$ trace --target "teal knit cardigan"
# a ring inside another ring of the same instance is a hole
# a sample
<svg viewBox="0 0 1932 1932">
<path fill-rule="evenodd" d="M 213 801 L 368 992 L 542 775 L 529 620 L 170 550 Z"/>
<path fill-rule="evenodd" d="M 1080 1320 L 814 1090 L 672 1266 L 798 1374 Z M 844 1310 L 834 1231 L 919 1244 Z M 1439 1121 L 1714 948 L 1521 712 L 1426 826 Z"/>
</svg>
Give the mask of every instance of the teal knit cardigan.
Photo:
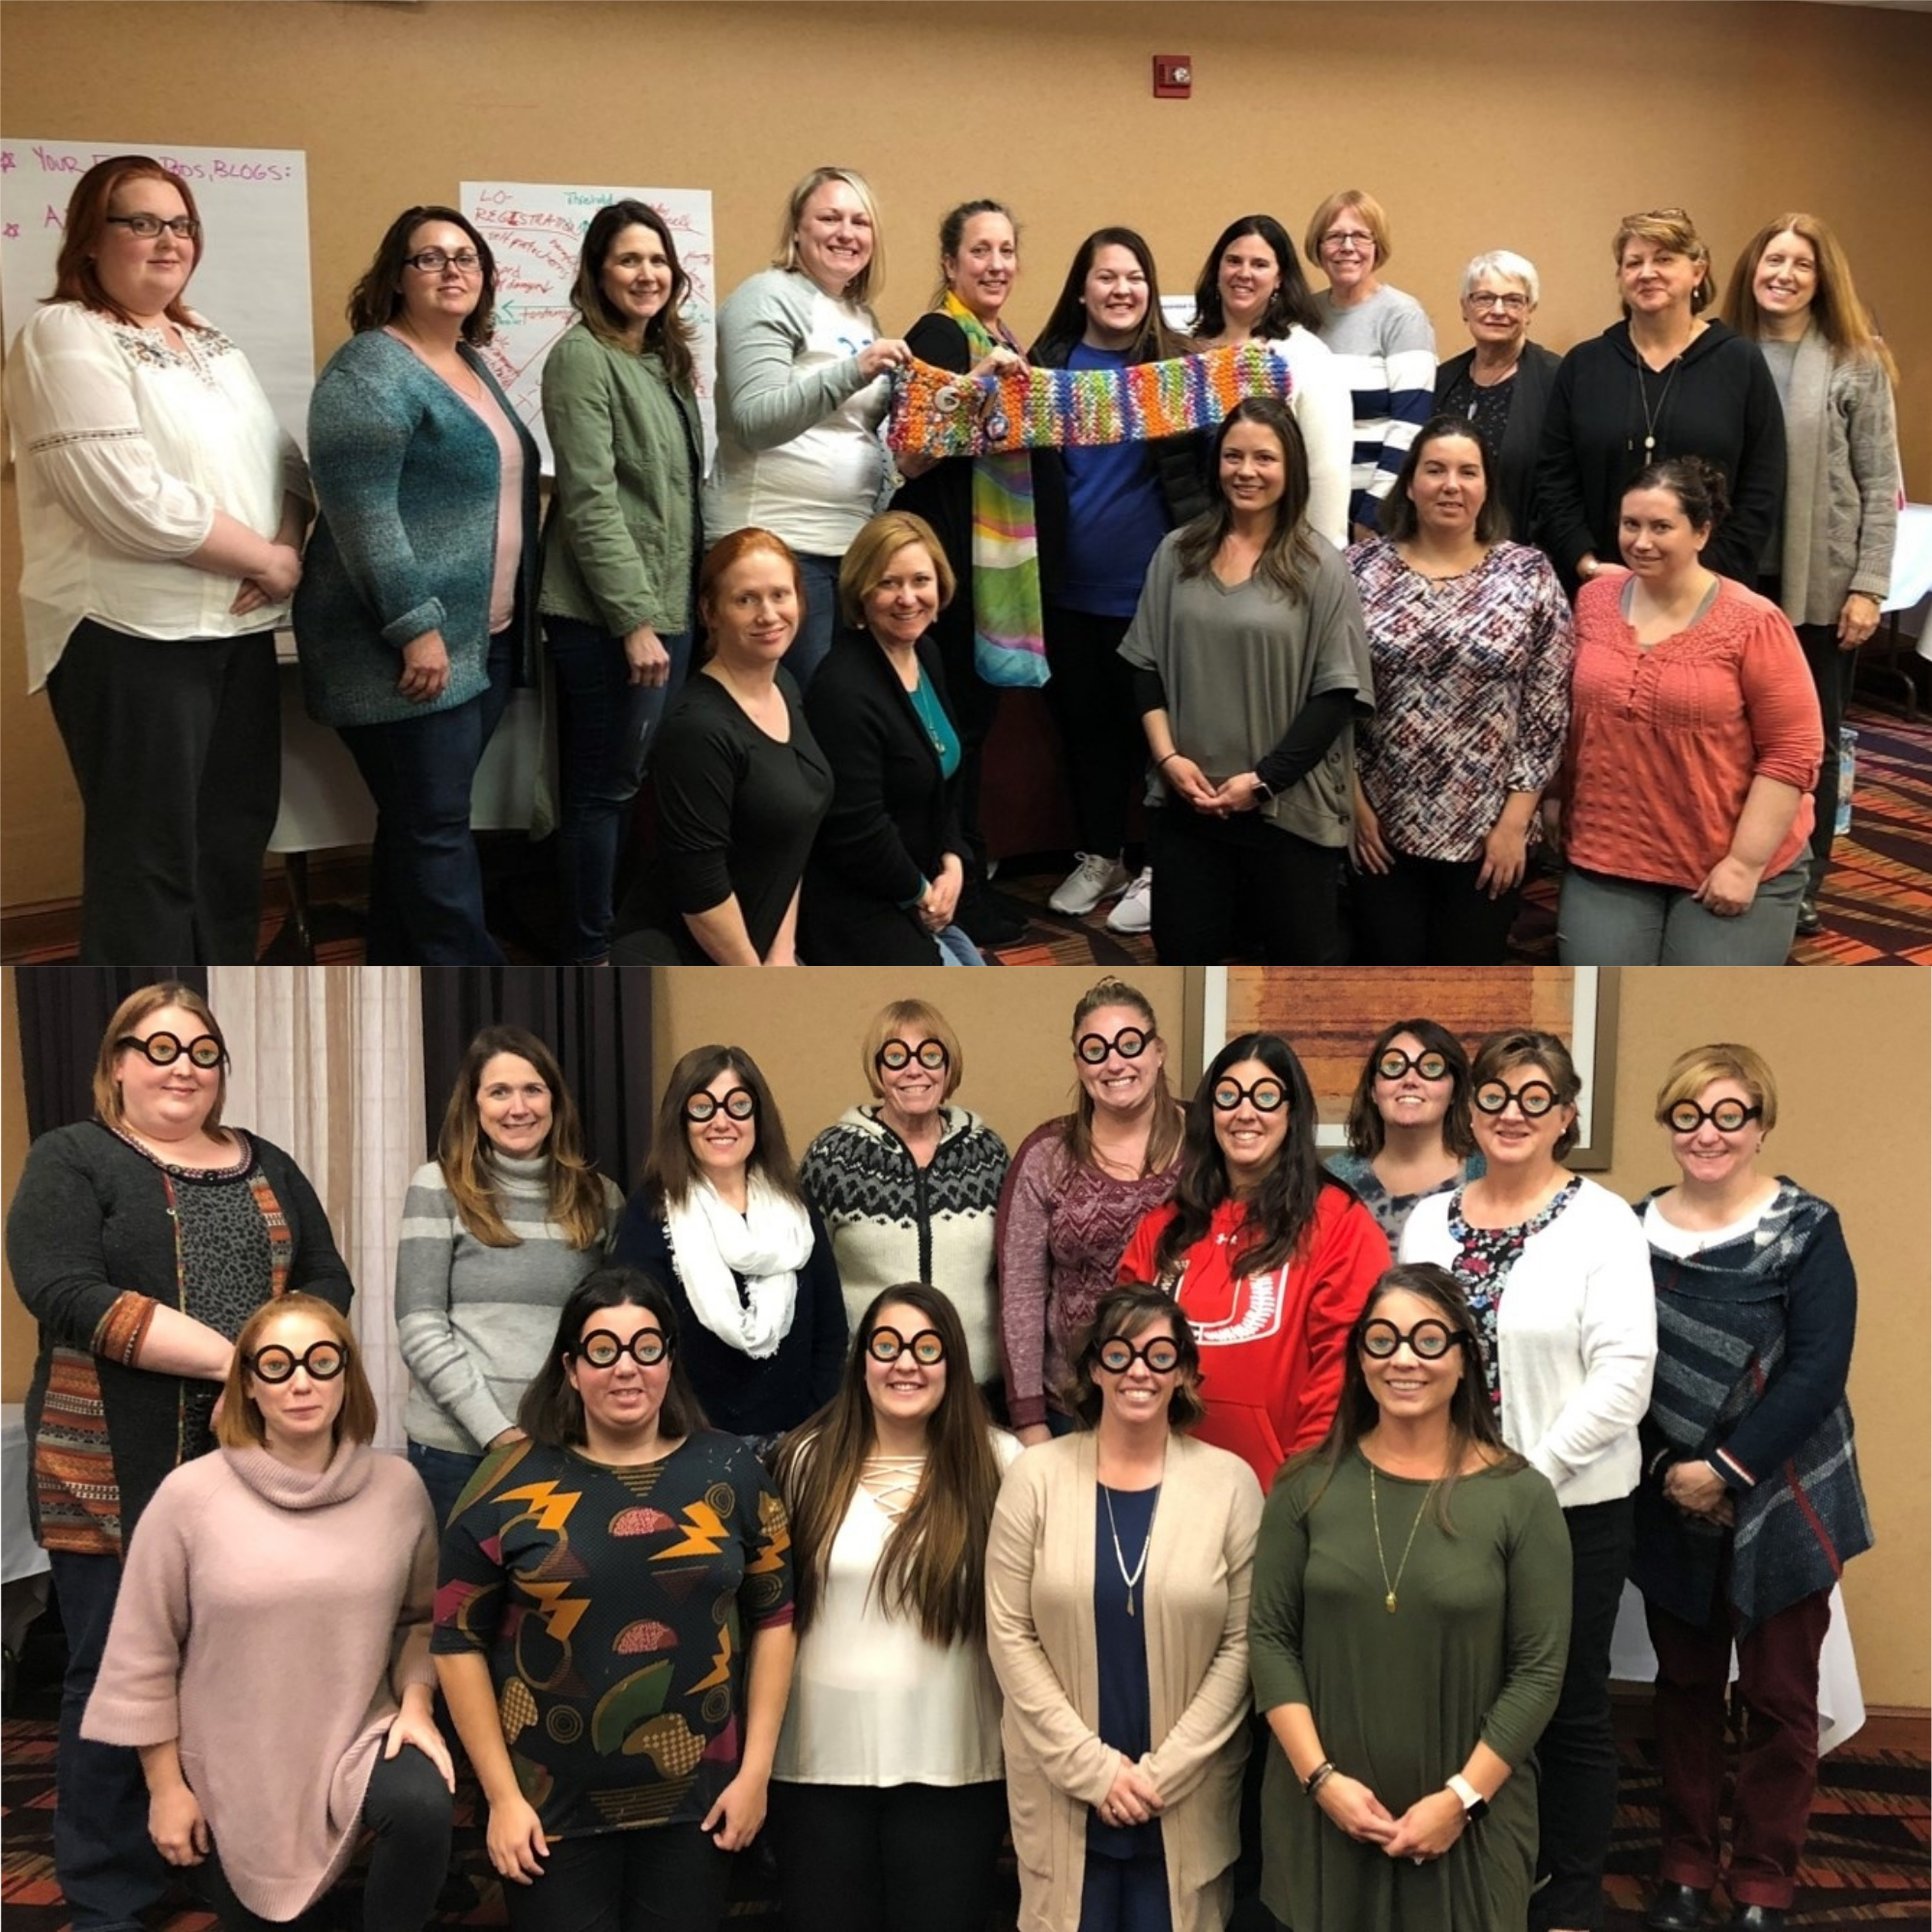
<svg viewBox="0 0 1932 1932">
<path fill-rule="evenodd" d="M 292 619 L 308 710 L 320 722 L 340 727 L 397 722 L 463 704 L 486 689 L 490 595 L 494 577 L 501 466 L 495 438 L 476 411 L 392 336 L 378 328 L 354 335 L 329 360 L 312 392 L 308 455 L 321 513 L 307 547 Z M 533 440 L 477 354 L 466 345 L 461 353 L 515 426 L 524 452 L 522 550 L 516 617 L 518 683 L 529 682 L 534 644 L 539 455 Z M 397 693 L 403 646 L 431 630 L 440 630 L 451 659 L 448 686 L 437 700 L 415 704 Z"/>
</svg>

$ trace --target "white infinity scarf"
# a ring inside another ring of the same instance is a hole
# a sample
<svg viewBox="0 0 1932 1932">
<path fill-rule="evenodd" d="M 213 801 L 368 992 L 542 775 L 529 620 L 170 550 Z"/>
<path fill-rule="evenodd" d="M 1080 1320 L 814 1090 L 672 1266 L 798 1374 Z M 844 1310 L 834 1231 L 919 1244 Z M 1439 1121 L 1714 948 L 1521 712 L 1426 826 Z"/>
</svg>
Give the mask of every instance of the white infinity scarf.
<svg viewBox="0 0 1932 1932">
<path fill-rule="evenodd" d="M 747 1176 L 748 1207 L 743 1217 L 724 1203 L 707 1180 L 697 1180 L 680 1204 L 667 1207 L 665 1218 L 677 1272 L 695 1316 L 705 1328 L 730 1347 L 759 1361 L 774 1355 L 793 1325 L 797 1294 L 796 1271 L 804 1265 L 813 1248 L 810 1218 L 803 1205 L 777 1192 L 760 1174 Z M 746 1293 L 741 1296 L 736 1276 L 745 1277 Z"/>
</svg>

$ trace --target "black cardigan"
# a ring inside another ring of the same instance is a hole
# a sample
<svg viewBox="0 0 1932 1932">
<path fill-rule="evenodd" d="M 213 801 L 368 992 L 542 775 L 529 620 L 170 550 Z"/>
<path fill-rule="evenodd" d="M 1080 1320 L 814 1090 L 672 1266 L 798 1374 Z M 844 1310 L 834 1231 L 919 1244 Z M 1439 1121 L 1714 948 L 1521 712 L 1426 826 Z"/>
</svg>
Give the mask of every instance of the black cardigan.
<svg viewBox="0 0 1932 1932">
<path fill-rule="evenodd" d="M 806 870 L 800 916 L 800 954 L 811 964 L 935 964 L 936 941 L 910 908 L 950 852 L 966 858 L 951 784 L 942 776 L 938 753 L 886 653 L 869 636 L 848 630 L 836 638 L 806 699 L 806 716 L 835 776 L 835 794 Z M 919 664 L 957 731 L 936 643 L 930 634 L 918 643 Z"/>
<path fill-rule="evenodd" d="M 1656 423 L 1655 460 L 1695 454 L 1724 472 L 1733 507 L 1703 553 L 1706 566 L 1749 587 L 1755 584 L 1767 546 L 1780 520 L 1785 485 L 1785 438 L 1782 412 L 1773 377 L 1756 345 L 1715 319 L 1686 352 L 1673 375 L 1644 369 L 1642 379 Z M 1638 358 L 1621 321 L 1564 355 L 1549 394 L 1539 465 L 1535 542 L 1553 558 L 1569 590 L 1576 590 L 1577 562 L 1588 553 L 1604 563 L 1621 563 L 1618 525 L 1623 491 L 1646 463 Z"/>
<path fill-rule="evenodd" d="M 1518 542 L 1532 543 L 1538 460 L 1548 399 L 1561 361 L 1556 354 L 1533 342 L 1525 342 L 1512 384 L 1514 388 L 1501 448 L 1494 453 L 1502 498 L 1510 520 L 1510 536 Z M 1434 406 L 1440 411 L 1450 390 L 1469 372 L 1476 352 L 1472 349 L 1438 365 Z"/>
</svg>

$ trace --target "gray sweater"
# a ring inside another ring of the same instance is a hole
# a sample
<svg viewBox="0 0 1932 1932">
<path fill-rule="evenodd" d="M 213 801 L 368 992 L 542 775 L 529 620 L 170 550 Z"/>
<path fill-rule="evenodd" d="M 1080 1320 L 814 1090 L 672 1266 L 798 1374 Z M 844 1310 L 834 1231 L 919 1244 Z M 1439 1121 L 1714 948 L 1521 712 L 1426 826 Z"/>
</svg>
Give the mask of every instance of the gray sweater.
<svg viewBox="0 0 1932 1932">
<path fill-rule="evenodd" d="M 602 1237 L 586 1249 L 572 1249 L 547 1213 L 546 1159 L 497 1157 L 492 1157 L 500 1215 L 520 1245 L 497 1248 L 479 1242 L 461 1222 L 438 1163 L 424 1164 L 411 1180 L 398 1247 L 394 1293 L 400 1350 L 412 1377 L 404 1413 L 407 1435 L 424 1446 L 473 1455 L 514 1423 L 518 1405 L 554 1338 L 558 1310 L 581 1280 L 602 1264 L 623 1202 L 615 1183 L 603 1179 L 607 1214 Z"/>
</svg>

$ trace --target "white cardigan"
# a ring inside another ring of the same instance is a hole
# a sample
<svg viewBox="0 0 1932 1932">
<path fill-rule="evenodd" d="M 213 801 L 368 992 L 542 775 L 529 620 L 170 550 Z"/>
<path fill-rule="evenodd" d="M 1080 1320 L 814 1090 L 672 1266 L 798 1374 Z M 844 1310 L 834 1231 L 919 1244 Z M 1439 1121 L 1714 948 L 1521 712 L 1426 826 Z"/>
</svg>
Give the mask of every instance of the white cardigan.
<svg viewBox="0 0 1932 1932">
<path fill-rule="evenodd" d="M 1504 1438 L 1550 1481 L 1565 1508 L 1617 1499 L 1634 1492 L 1640 1475 L 1638 1424 L 1648 1407 L 1657 1352 L 1655 1296 L 1648 1246 L 1637 1214 L 1619 1197 L 1585 1178 L 1576 1195 L 1549 1225 L 1530 1237 L 1509 1274 L 1498 1311 L 1497 1343 L 1500 1353 L 1500 1425 Z M 1418 1202 L 1401 1236 L 1400 1261 L 1451 1265 L 1458 1248 L 1449 1229 L 1449 1208 L 1460 1191 Z"/>
</svg>

